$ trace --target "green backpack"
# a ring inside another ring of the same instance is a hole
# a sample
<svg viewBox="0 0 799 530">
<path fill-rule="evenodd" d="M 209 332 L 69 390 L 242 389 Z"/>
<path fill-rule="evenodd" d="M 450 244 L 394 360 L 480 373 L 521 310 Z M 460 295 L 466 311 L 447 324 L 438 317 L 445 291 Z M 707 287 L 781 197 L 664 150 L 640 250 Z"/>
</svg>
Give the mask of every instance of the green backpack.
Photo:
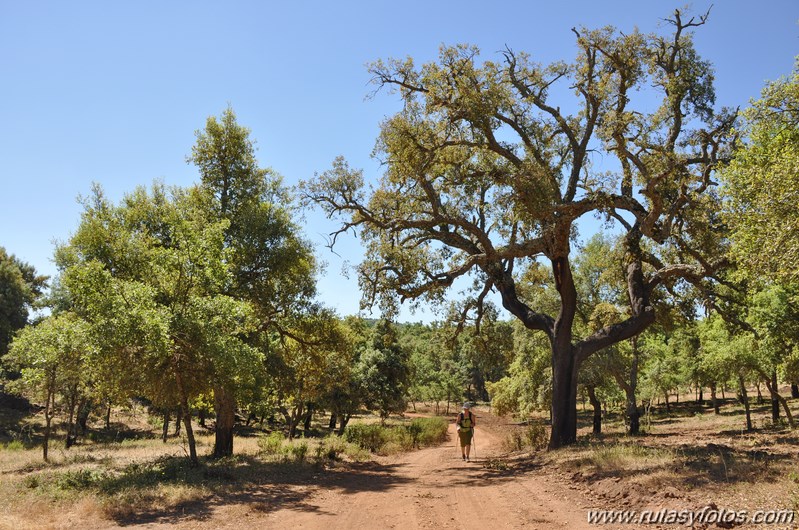
<svg viewBox="0 0 799 530">
<path fill-rule="evenodd" d="M 464 413 L 460 413 L 460 419 L 459 424 L 462 429 L 466 429 L 468 430 L 472 428 L 472 417 L 471 412 L 469 412 L 467 417 Z"/>
</svg>

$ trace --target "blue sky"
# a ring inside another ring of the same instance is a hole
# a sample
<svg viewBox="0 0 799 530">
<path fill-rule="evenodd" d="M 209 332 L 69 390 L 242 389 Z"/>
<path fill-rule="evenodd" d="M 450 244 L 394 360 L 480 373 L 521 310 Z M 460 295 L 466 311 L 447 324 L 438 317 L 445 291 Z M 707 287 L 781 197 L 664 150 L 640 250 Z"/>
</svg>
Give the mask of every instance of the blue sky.
<svg viewBox="0 0 799 530">
<path fill-rule="evenodd" d="M 335 2 L 205 2 L 199 1 L 75 2 L 0 0 L 0 245 L 46 274 L 56 273 L 51 260 L 54 240 L 66 240 L 79 222 L 78 194 L 88 194 L 92 182 L 99 182 L 115 201 L 133 188 L 160 179 L 171 185 L 188 185 L 198 180 L 196 170 L 184 161 L 208 115 L 219 115 L 229 103 L 257 142 L 260 163 L 279 172 L 290 185 L 327 169 L 336 155 L 344 155 L 352 166 L 365 168 L 368 178 L 376 178 L 380 169 L 370 157 L 381 119 L 400 109 L 397 99 L 385 93 L 367 101 L 372 90 L 365 64 L 380 58 L 413 56 L 419 63 L 434 59 L 441 44 L 469 43 L 478 45 L 486 59 L 505 47 L 528 52 L 539 62 L 573 59 L 575 48 L 571 27 L 615 25 L 623 30 L 668 31 L 661 20 L 683 4 L 658 1 L 477 2 L 473 1 Z M 768 81 L 790 72 L 799 49 L 799 4 L 794 0 L 766 0 L 757 3 L 732 0 L 716 2 L 707 25 L 696 32 L 696 48 L 715 65 L 718 105 L 745 106 Z M 312 211 L 304 221 L 305 230 L 328 267 L 320 282 L 320 298 L 343 314 L 357 313 L 359 297 L 355 280 L 341 277 L 343 262 L 357 263 L 362 255 L 356 239 L 344 239 L 335 256 L 322 246 L 333 226 Z M 695 14 L 706 12 L 711 2 L 697 1 L 687 7 Z M 427 319 L 405 312 L 404 319 Z"/>
</svg>

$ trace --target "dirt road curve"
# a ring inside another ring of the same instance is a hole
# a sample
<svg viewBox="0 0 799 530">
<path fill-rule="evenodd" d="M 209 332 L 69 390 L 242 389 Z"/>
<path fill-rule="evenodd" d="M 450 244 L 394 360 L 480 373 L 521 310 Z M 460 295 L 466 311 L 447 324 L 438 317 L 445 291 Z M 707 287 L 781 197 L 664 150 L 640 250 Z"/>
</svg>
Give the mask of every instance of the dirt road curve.
<svg viewBox="0 0 799 530">
<path fill-rule="evenodd" d="M 302 505 L 286 505 L 248 519 L 248 523 L 269 528 L 351 529 L 395 528 L 400 529 L 429 528 L 449 528 L 491 530 L 503 528 L 588 528 L 585 511 L 578 506 L 575 492 L 554 483 L 541 476 L 527 474 L 523 476 L 499 474 L 483 467 L 483 463 L 498 452 L 500 445 L 498 437 L 478 426 L 475 435 L 477 457 L 470 463 L 463 462 L 455 445 L 455 432 L 453 424 L 450 428 L 450 442 L 444 445 L 403 455 L 391 461 L 384 462 L 357 476 L 344 476 L 338 481 L 320 488 L 304 500 Z"/>
</svg>

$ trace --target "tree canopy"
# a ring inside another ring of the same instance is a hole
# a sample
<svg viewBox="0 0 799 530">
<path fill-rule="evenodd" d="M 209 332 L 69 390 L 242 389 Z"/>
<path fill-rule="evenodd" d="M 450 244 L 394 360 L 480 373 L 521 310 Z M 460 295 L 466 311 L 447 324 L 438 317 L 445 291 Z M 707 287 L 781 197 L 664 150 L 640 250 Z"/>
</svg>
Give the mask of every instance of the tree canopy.
<svg viewBox="0 0 799 530">
<path fill-rule="evenodd" d="M 478 48 L 466 45 L 442 47 L 438 61 L 417 66 L 412 59 L 378 61 L 369 67 L 376 85 L 400 95 L 403 109 L 383 122 L 375 153 L 387 169 L 375 190 L 367 191 L 361 171 L 351 169 L 343 159 L 304 187 L 306 197 L 320 205 L 329 216 L 342 215 L 342 226 L 332 237 L 356 229 L 368 250 L 359 275 L 365 303 L 391 311 L 403 300 L 439 302 L 459 278 L 472 277 L 474 289 L 470 304 L 478 311 L 490 290 L 498 290 L 504 308 L 531 330 L 545 333 L 552 347 L 554 376 L 552 448 L 576 441 L 576 386 L 578 366 L 592 353 L 638 334 L 656 319 L 651 299 L 656 288 L 671 288 L 682 279 L 703 289 L 725 262 L 712 231 L 717 225 L 718 198 L 712 177 L 720 162 L 730 155 L 729 133 L 735 121 L 735 111 L 714 111 L 713 69 L 693 47 L 691 30 L 705 23 L 706 16 L 687 18 L 675 10 L 669 35 L 621 32 L 612 28 L 574 30 L 579 51 L 574 61 L 539 65 L 528 54 L 505 50 L 497 61 L 480 61 Z M 582 337 L 574 334 L 577 293 L 570 267 L 576 220 L 588 213 L 603 217 L 625 233 L 625 285 L 628 301 L 625 316 Z M 560 306 L 551 314 L 526 299 L 516 286 L 525 270 L 539 260 L 550 264 Z M 577 99 L 566 107 L 552 96 L 559 89 L 570 89 Z"/>
</svg>

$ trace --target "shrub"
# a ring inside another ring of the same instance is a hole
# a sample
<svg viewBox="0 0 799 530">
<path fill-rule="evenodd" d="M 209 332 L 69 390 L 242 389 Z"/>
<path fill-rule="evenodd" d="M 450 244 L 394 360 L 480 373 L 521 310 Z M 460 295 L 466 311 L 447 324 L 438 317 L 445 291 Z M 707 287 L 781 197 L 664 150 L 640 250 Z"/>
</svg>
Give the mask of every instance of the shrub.
<svg viewBox="0 0 799 530">
<path fill-rule="evenodd" d="M 6 443 L 4 448 L 8 451 L 20 451 L 25 449 L 25 447 L 21 440 L 13 440 Z"/>
<path fill-rule="evenodd" d="M 276 455 L 281 454 L 284 441 L 283 435 L 279 432 L 273 432 L 266 436 L 260 437 L 258 440 L 258 445 L 261 453 L 265 455 Z"/>
<path fill-rule="evenodd" d="M 303 440 L 299 442 L 295 442 L 289 446 L 289 451 L 291 455 L 296 462 L 304 462 L 308 451 L 308 443 Z"/>
<path fill-rule="evenodd" d="M 345 438 L 348 442 L 353 443 L 364 449 L 366 449 L 374 453 L 378 452 L 385 444 L 388 438 L 385 427 L 378 424 L 353 424 L 348 426 L 345 432 Z"/>
</svg>

